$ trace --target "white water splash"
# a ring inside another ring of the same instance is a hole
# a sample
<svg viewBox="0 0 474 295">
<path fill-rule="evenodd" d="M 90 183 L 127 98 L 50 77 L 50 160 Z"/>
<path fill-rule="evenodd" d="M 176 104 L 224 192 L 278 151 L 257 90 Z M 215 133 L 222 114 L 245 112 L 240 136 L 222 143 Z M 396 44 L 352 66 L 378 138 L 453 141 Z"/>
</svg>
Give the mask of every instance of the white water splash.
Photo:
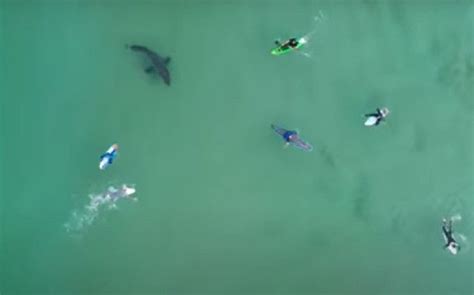
<svg viewBox="0 0 474 295">
<path fill-rule="evenodd" d="M 121 199 L 130 199 L 136 201 L 138 199 L 132 195 L 136 192 L 134 187 L 123 184 L 118 189 L 112 186 L 108 188 L 102 193 L 89 195 L 89 203 L 85 205 L 82 209 L 73 211 L 68 221 L 64 225 L 67 232 L 73 234 L 81 234 L 90 226 L 94 223 L 94 222 L 104 210 L 117 209 L 117 202 Z"/>
<path fill-rule="evenodd" d="M 317 14 L 313 18 L 316 24 L 312 31 L 311 31 L 304 36 L 308 36 L 308 38 L 312 35 L 317 31 L 317 27 L 315 27 L 321 23 L 326 20 L 326 17 L 320 9 Z"/>
<path fill-rule="evenodd" d="M 455 232 L 453 235 L 456 240 L 460 245 L 461 247 L 460 254 L 465 254 L 469 252 L 471 248 L 471 244 L 469 240 L 465 235 L 461 233 Z"/>
<path fill-rule="evenodd" d="M 458 213 L 459 214 L 456 214 L 450 217 L 450 220 L 453 222 L 461 221 L 462 220 L 462 216 Z"/>
<path fill-rule="evenodd" d="M 303 35 L 304 36 L 299 39 L 299 41 L 305 44 L 309 44 L 313 37 L 313 36 L 317 31 L 319 24 L 326 20 L 325 16 L 321 10 L 319 10 L 316 16 L 313 17 L 315 24 L 315 25 L 311 31 Z M 299 53 L 306 57 L 311 58 L 312 58 L 312 55 L 306 51 L 300 50 Z"/>
</svg>

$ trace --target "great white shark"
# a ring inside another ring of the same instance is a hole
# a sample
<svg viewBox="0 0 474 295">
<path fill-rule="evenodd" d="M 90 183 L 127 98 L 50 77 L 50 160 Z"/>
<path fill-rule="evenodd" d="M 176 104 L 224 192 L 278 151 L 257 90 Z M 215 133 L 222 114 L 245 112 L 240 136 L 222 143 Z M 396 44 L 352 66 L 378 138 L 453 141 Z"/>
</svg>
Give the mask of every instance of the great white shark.
<svg viewBox="0 0 474 295">
<path fill-rule="evenodd" d="M 150 73 L 157 72 L 161 77 L 165 83 L 165 84 L 170 85 L 170 75 L 169 71 L 167 67 L 171 59 L 169 56 L 164 58 L 155 52 L 144 46 L 138 45 L 132 45 L 128 47 L 135 52 L 139 52 L 145 55 L 150 60 L 152 65 L 145 69 L 145 72 Z"/>
</svg>

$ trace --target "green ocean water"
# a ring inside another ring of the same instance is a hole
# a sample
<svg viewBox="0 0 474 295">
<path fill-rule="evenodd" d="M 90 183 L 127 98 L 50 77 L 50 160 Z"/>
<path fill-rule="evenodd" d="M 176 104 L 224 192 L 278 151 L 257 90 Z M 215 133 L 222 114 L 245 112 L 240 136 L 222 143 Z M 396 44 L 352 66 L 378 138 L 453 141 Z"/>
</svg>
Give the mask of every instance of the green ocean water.
<svg viewBox="0 0 474 295">
<path fill-rule="evenodd" d="M 411 294 L 474 294 L 474 187 L 474 3 L 470 1 L 106 1 L 46 1 L 0 0 L 0 222 L 0 294 Z M 110 185 L 135 184 L 138 202 L 120 201 L 117 210 L 103 210 L 93 224 L 73 235 L 63 226 L 89 202 L 88 195 L 101 193 Z M 143 44 L 170 58 L 171 87 L 144 73 L 144 60 L 126 48 L 126 44 Z M 453 228 L 466 237 L 459 255 L 453 256 L 443 249 L 440 219 L 458 214 L 463 217 Z M 315 149 L 310 153 L 282 146 L 283 142 L 270 129 L 271 122 L 296 129 Z M 310 40 L 303 52 L 277 57 L 269 55 L 275 39 L 310 34 Z M 392 111 L 384 125 L 365 129 L 363 115 L 385 105 Z M 98 157 L 113 143 L 120 144 L 120 155 L 106 171 L 98 170 Z"/>
</svg>

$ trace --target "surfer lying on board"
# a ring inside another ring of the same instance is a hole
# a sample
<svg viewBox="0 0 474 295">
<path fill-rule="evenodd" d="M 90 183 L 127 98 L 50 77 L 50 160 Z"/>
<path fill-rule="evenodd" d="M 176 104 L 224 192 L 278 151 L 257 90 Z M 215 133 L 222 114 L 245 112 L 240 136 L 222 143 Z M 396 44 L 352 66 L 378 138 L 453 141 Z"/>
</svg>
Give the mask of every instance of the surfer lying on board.
<svg viewBox="0 0 474 295">
<path fill-rule="evenodd" d="M 366 114 L 365 117 L 367 117 L 367 119 L 365 122 L 365 126 L 374 126 L 379 125 L 381 121 L 385 119 L 389 113 L 389 112 L 388 108 L 384 107 L 385 108 L 377 108 L 375 113 Z"/>
<path fill-rule="evenodd" d="M 449 221 L 444 218 L 443 220 L 442 231 L 446 244 L 445 243 L 444 248 L 449 250 L 453 255 L 456 255 L 461 248 L 459 244 L 460 243 L 457 243 L 453 236 L 452 224 L 453 222 L 451 218 Z"/>
<path fill-rule="evenodd" d="M 291 130 L 287 130 L 282 136 L 285 141 L 285 146 L 289 146 L 293 141 L 293 143 L 296 142 L 299 138 L 298 133 L 295 131 Z"/>
<path fill-rule="evenodd" d="M 284 128 L 276 126 L 277 125 L 272 124 L 271 127 L 274 131 L 282 137 L 285 142 L 285 147 L 292 145 L 296 147 L 305 151 L 312 151 L 313 147 L 308 143 L 301 139 L 297 131 L 292 130 L 288 130 Z"/>
<path fill-rule="evenodd" d="M 113 161 L 116 157 L 118 152 L 118 148 L 119 148 L 117 144 L 113 144 L 105 153 L 100 156 L 100 161 L 99 166 L 100 170 L 103 170 L 113 163 Z"/>
</svg>

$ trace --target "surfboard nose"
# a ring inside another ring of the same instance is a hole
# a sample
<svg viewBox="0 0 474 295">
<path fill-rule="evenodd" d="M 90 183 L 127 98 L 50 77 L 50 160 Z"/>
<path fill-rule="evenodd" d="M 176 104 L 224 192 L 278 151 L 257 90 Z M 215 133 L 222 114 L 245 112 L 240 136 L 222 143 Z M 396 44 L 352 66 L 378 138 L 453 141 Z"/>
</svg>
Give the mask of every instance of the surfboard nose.
<svg viewBox="0 0 474 295">
<path fill-rule="evenodd" d="M 131 187 L 124 186 L 124 191 L 126 196 L 129 196 L 135 193 L 136 191 L 136 189 Z"/>
</svg>

